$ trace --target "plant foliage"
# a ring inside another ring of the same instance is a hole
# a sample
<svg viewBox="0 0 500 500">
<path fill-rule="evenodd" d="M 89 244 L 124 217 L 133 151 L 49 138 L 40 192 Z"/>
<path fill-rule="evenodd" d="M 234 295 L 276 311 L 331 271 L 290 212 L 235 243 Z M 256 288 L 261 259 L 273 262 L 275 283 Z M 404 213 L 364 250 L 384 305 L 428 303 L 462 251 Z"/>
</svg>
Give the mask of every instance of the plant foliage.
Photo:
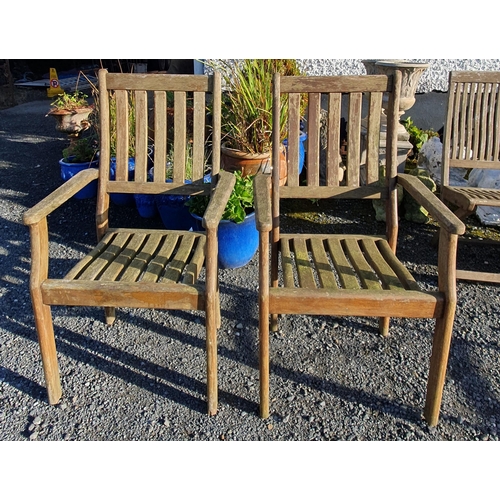
<svg viewBox="0 0 500 500">
<path fill-rule="evenodd" d="M 77 90 L 72 93 L 64 93 L 59 95 L 50 105 L 54 108 L 52 109 L 73 111 L 83 108 L 88 108 L 89 104 L 87 100 L 88 96 Z"/>
<path fill-rule="evenodd" d="M 84 163 L 93 161 L 97 153 L 97 146 L 96 141 L 89 137 L 81 138 L 74 141 L 66 148 L 63 151 L 63 158 L 65 162 L 70 163 Z"/>
<path fill-rule="evenodd" d="M 243 176 L 239 170 L 234 173 L 236 181 L 231 194 L 229 198 L 222 216 L 222 220 L 229 220 L 238 223 L 242 222 L 249 213 L 254 212 L 253 176 Z M 201 217 L 204 215 L 210 199 L 208 196 L 193 196 L 185 203 L 189 208 L 190 212 Z"/>
</svg>

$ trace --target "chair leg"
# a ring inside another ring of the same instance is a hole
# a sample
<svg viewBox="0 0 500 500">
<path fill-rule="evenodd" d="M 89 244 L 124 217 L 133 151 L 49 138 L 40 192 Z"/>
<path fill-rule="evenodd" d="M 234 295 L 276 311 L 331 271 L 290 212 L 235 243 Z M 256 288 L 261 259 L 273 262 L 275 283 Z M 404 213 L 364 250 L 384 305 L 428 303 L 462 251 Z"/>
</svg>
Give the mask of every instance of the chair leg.
<svg viewBox="0 0 500 500">
<path fill-rule="evenodd" d="M 62 395 L 56 347 L 53 326 L 50 307 L 42 303 L 33 297 L 34 315 L 38 338 L 41 354 L 45 380 L 48 396 L 49 404 L 54 405 L 58 403 Z"/>
<path fill-rule="evenodd" d="M 453 318 L 446 320 L 443 318 L 436 319 L 436 325 L 434 335 L 427 387 L 426 401 L 424 411 L 424 416 L 429 426 L 434 428 L 438 423 L 441 403 L 450 348 L 453 322 Z"/>
<path fill-rule="evenodd" d="M 269 315 L 265 314 L 265 318 L 261 316 L 259 323 L 259 356 L 260 378 L 260 416 L 263 418 L 269 418 Z"/>
<path fill-rule="evenodd" d="M 112 307 L 106 307 L 104 308 L 105 316 L 105 321 L 107 325 L 111 326 L 114 322 L 116 318 L 116 308 Z"/>
<path fill-rule="evenodd" d="M 379 331 L 382 336 L 386 337 L 389 335 L 389 331 L 390 317 L 383 317 L 379 318 Z"/>
<path fill-rule="evenodd" d="M 271 317 L 271 331 L 276 332 L 278 331 L 278 315 L 276 314 L 272 314 Z"/>
<path fill-rule="evenodd" d="M 209 304 L 206 311 L 206 339 L 207 361 L 207 398 L 208 414 L 213 415 L 217 414 L 218 400 L 217 360 L 217 330 L 216 326 L 217 316 L 216 312 L 211 309 Z"/>
</svg>

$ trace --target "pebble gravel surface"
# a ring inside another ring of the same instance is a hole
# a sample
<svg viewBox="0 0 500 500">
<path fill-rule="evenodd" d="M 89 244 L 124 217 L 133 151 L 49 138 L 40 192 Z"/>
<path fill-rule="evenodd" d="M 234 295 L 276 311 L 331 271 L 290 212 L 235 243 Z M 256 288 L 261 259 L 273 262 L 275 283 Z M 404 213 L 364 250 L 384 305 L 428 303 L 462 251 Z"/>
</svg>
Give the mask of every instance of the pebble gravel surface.
<svg viewBox="0 0 500 500">
<path fill-rule="evenodd" d="M 120 309 L 113 327 L 105 326 L 101 309 L 53 307 L 53 314 L 63 390 L 62 402 L 52 407 L 47 400 L 29 293 L 30 250 L 28 229 L 22 223 L 22 213 L 61 184 L 58 161 L 67 142 L 50 117 L 45 117 L 50 101 L 36 101 L 0 111 L 0 441 L 498 441 L 500 418 L 500 286 L 466 282 L 458 283 L 458 305 L 439 425 L 431 430 L 422 418 L 433 327 L 432 320 L 393 320 L 389 338 L 380 338 L 374 318 L 343 318 L 316 316 L 286 316 L 281 319 L 279 331 L 271 336 L 271 417 L 265 421 L 258 416 L 258 266 L 256 257 L 244 268 L 220 271 L 222 323 L 219 333 L 219 413 L 211 418 L 206 414 L 204 321 L 202 313 Z M 71 200 L 49 217 L 51 276 L 59 277 L 88 250 L 94 239 L 94 200 Z M 377 222 L 369 204 L 354 214 L 346 207 L 325 202 L 318 205 L 311 203 L 284 206 L 283 225 L 300 231 L 306 216 L 313 219 L 314 230 L 359 231 L 361 226 L 382 233 L 384 224 Z M 436 251 L 429 245 L 436 226 L 400 221 L 399 254 L 425 288 L 436 286 Z M 498 248 L 470 246 L 465 264 L 499 271 Z M 160 218 L 141 219 L 134 208 L 114 208 L 115 223 L 161 228 Z"/>
</svg>

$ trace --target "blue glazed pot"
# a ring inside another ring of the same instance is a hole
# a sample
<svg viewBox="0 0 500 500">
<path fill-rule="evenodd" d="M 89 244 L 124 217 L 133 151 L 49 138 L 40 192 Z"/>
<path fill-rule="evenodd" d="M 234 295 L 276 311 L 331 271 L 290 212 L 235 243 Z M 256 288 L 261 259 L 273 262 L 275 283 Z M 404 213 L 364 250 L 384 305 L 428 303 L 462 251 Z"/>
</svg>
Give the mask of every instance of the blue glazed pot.
<svg viewBox="0 0 500 500">
<path fill-rule="evenodd" d="M 188 196 L 163 194 L 155 195 L 155 203 L 163 223 L 166 229 L 179 230 L 191 230 L 194 228 L 197 230 L 203 230 L 202 226 L 197 229 L 188 207 L 184 205 L 190 197 Z M 211 183 L 211 174 L 204 175 L 204 183 Z M 189 184 L 190 180 L 184 181 Z M 171 182 L 171 180 L 167 180 L 167 182 Z"/>
<path fill-rule="evenodd" d="M 61 178 L 65 181 L 67 181 L 79 172 L 88 168 L 98 168 L 99 164 L 98 159 L 91 162 L 79 163 L 73 163 L 67 162 L 62 159 L 59 161 L 61 173 Z M 78 199 L 86 199 L 95 197 L 97 194 L 97 180 L 94 180 L 74 195 L 73 198 Z M 67 159 L 71 160 L 72 156 Z"/>
<path fill-rule="evenodd" d="M 158 212 L 155 199 L 157 195 L 151 194 L 147 194 L 137 193 L 133 195 L 135 200 L 136 207 L 140 216 L 144 218 L 151 218 L 155 216 Z"/>
<path fill-rule="evenodd" d="M 257 251 L 259 243 L 259 234 L 255 224 L 255 212 L 246 216 L 243 222 L 237 223 L 232 221 L 224 220 L 220 221 L 218 231 L 218 260 L 220 268 L 225 269 L 233 269 L 242 267 L 249 263 Z M 202 218 L 194 214 L 190 215 L 197 221 L 197 230 L 203 230 L 202 222 Z"/>
<path fill-rule="evenodd" d="M 304 143 L 307 138 L 307 134 L 301 130 L 299 138 L 299 165 L 298 167 L 299 171 L 299 175 L 301 174 L 304 166 L 305 156 L 305 150 Z M 287 149 L 288 144 L 287 139 L 284 139 L 283 143 Z"/>
<path fill-rule="evenodd" d="M 131 206 L 135 205 L 135 200 L 133 194 L 125 193 L 111 193 L 110 197 L 114 204 L 121 206 Z M 133 180 L 135 172 L 135 158 L 130 157 L 128 161 L 128 180 Z M 115 180 L 116 170 L 116 158 L 111 156 L 110 163 L 110 176 L 111 180 Z"/>
</svg>

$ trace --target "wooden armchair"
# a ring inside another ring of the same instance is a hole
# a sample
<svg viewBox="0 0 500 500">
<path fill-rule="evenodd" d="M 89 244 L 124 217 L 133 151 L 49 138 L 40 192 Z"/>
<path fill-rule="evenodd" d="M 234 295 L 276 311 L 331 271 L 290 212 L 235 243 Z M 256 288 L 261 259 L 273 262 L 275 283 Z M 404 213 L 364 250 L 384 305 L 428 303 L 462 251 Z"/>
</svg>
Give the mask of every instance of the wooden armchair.
<svg viewBox="0 0 500 500">
<path fill-rule="evenodd" d="M 234 183 L 234 176 L 220 170 L 221 82 L 220 75 L 204 76 L 131 74 L 114 74 L 100 69 L 99 77 L 100 167 L 80 172 L 24 214 L 24 223 L 29 226 L 31 238 L 31 270 L 30 289 L 49 402 L 54 405 L 61 399 L 61 389 L 55 341 L 50 306 L 59 305 L 104 307 L 107 324 L 113 324 L 116 307 L 130 307 L 205 311 L 206 328 L 208 413 L 215 414 L 217 410 L 217 346 L 216 331 L 220 323 L 217 256 L 218 251 L 217 234 L 218 224 Z M 110 193 L 129 193 L 211 195 L 211 200 L 204 216 L 205 232 L 115 228 L 109 227 Z M 61 279 L 48 277 L 49 253 L 47 216 L 82 188 L 97 177 L 99 182 L 96 214 L 97 246 Z M 172 181 L 167 183 L 165 174 L 167 147 L 166 116 L 166 91 L 173 91 L 175 102 L 174 160 Z M 186 92 L 193 93 L 194 107 L 192 183 L 186 183 Z M 135 172 L 133 181 L 128 178 L 129 128 L 130 94 L 135 98 Z M 154 102 L 154 179 L 147 175 L 148 146 L 148 98 Z M 109 175 L 113 124 L 110 111 L 111 98 L 116 104 L 116 175 Z M 211 146 L 206 140 L 207 98 L 213 99 Z M 209 152 L 212 160 L 211 183 L 204 183 L 204 165 Z M 204 264 L 206 272 L 202 282 L 199 277 Z"/>
<path fill-rule="evenodd" d="M 270 370 L 269 329 L 277 330 L 277 314 L 287 314 L 379 317 L 380 333 L 387 336 L 390 317 L 419 318 L 435 318 L 436 322 L 428 381 L 425 416 L 430 426 L 437 425 L 456 305 L 455 263 L 457 239 L 465 230 L 464 224 L 414 176 L 397 173 L 397 136 L 398 106 L 401 84 L 401 73 L 395 70 L 394 75 L 313 77 L 274 76 L 274 92 L 273 123 L 279 123 L 281 95 L 288 95 L 288 178 L 286 186 L 279 186 L 279 169 L 273 168 L 272 177 L 260 172 L 255 179 L 257 224 L 260 235 L 259 258 L 260 412 L 263 419 L 269 416 L 269 380 Z M 280 232 L 280 200 L 285 198 L 332 199 L 383 199 L 386 203 L 386 234 L 378 236 L 357 234 L 284 234 Z M 397 183 L 401 184 L 418 202 L 425 206 L 442 227 L 438 261 L 438 289 L 434 291 L 423 290 L 396 256 L 398 225 Z M 297 167 L 301 95 L 308 95 L 307 135 L 307 179 L 300 183 Z M 327 99 L 328 125 L 325 182 L 320 183 L 320 122 L 322 99 Z M 339 183 L 340 127 L 341 115 L 347 115 L 347 159 L 345 163 L 345 180 Z M 381 113 L 384 93 L 389 97 L 384 106 L 387 113 L 387 140 L 381 144 Z M 386 148 L 386 181 L 379 184 L 379 156 L 381 146 Z M 273 129 L 273 165 L 279 165 L 280 147 L 278 127 Z M 361 150 L 362 136 L 366 147 L 366 183 L 360 183 Z M 363 95 L 367 101 L 366 132 L 362 129 L 362 109 Z"/>
<path fill-rule="evenodd" d="M 454 212 L 461 220 L 476 212 L 477 208 L 483 206 L 500 207 L 500 189 L 480 187 L 460 186 L 451 185 L 450 178 L 452 169 L 465 169 L 470 179 L 473 169 L 500 169 L 500 72 L 482 71 L 478 72 L 466 71 L 450 72 L 447 108 L 443 140 L 443 155 L 440 192 L 442 201 L 453 208 Z M 496 273 L 464 270 L 457 270 L 457 279 L 500 283 L 500 273 Z"/>
</svg>

